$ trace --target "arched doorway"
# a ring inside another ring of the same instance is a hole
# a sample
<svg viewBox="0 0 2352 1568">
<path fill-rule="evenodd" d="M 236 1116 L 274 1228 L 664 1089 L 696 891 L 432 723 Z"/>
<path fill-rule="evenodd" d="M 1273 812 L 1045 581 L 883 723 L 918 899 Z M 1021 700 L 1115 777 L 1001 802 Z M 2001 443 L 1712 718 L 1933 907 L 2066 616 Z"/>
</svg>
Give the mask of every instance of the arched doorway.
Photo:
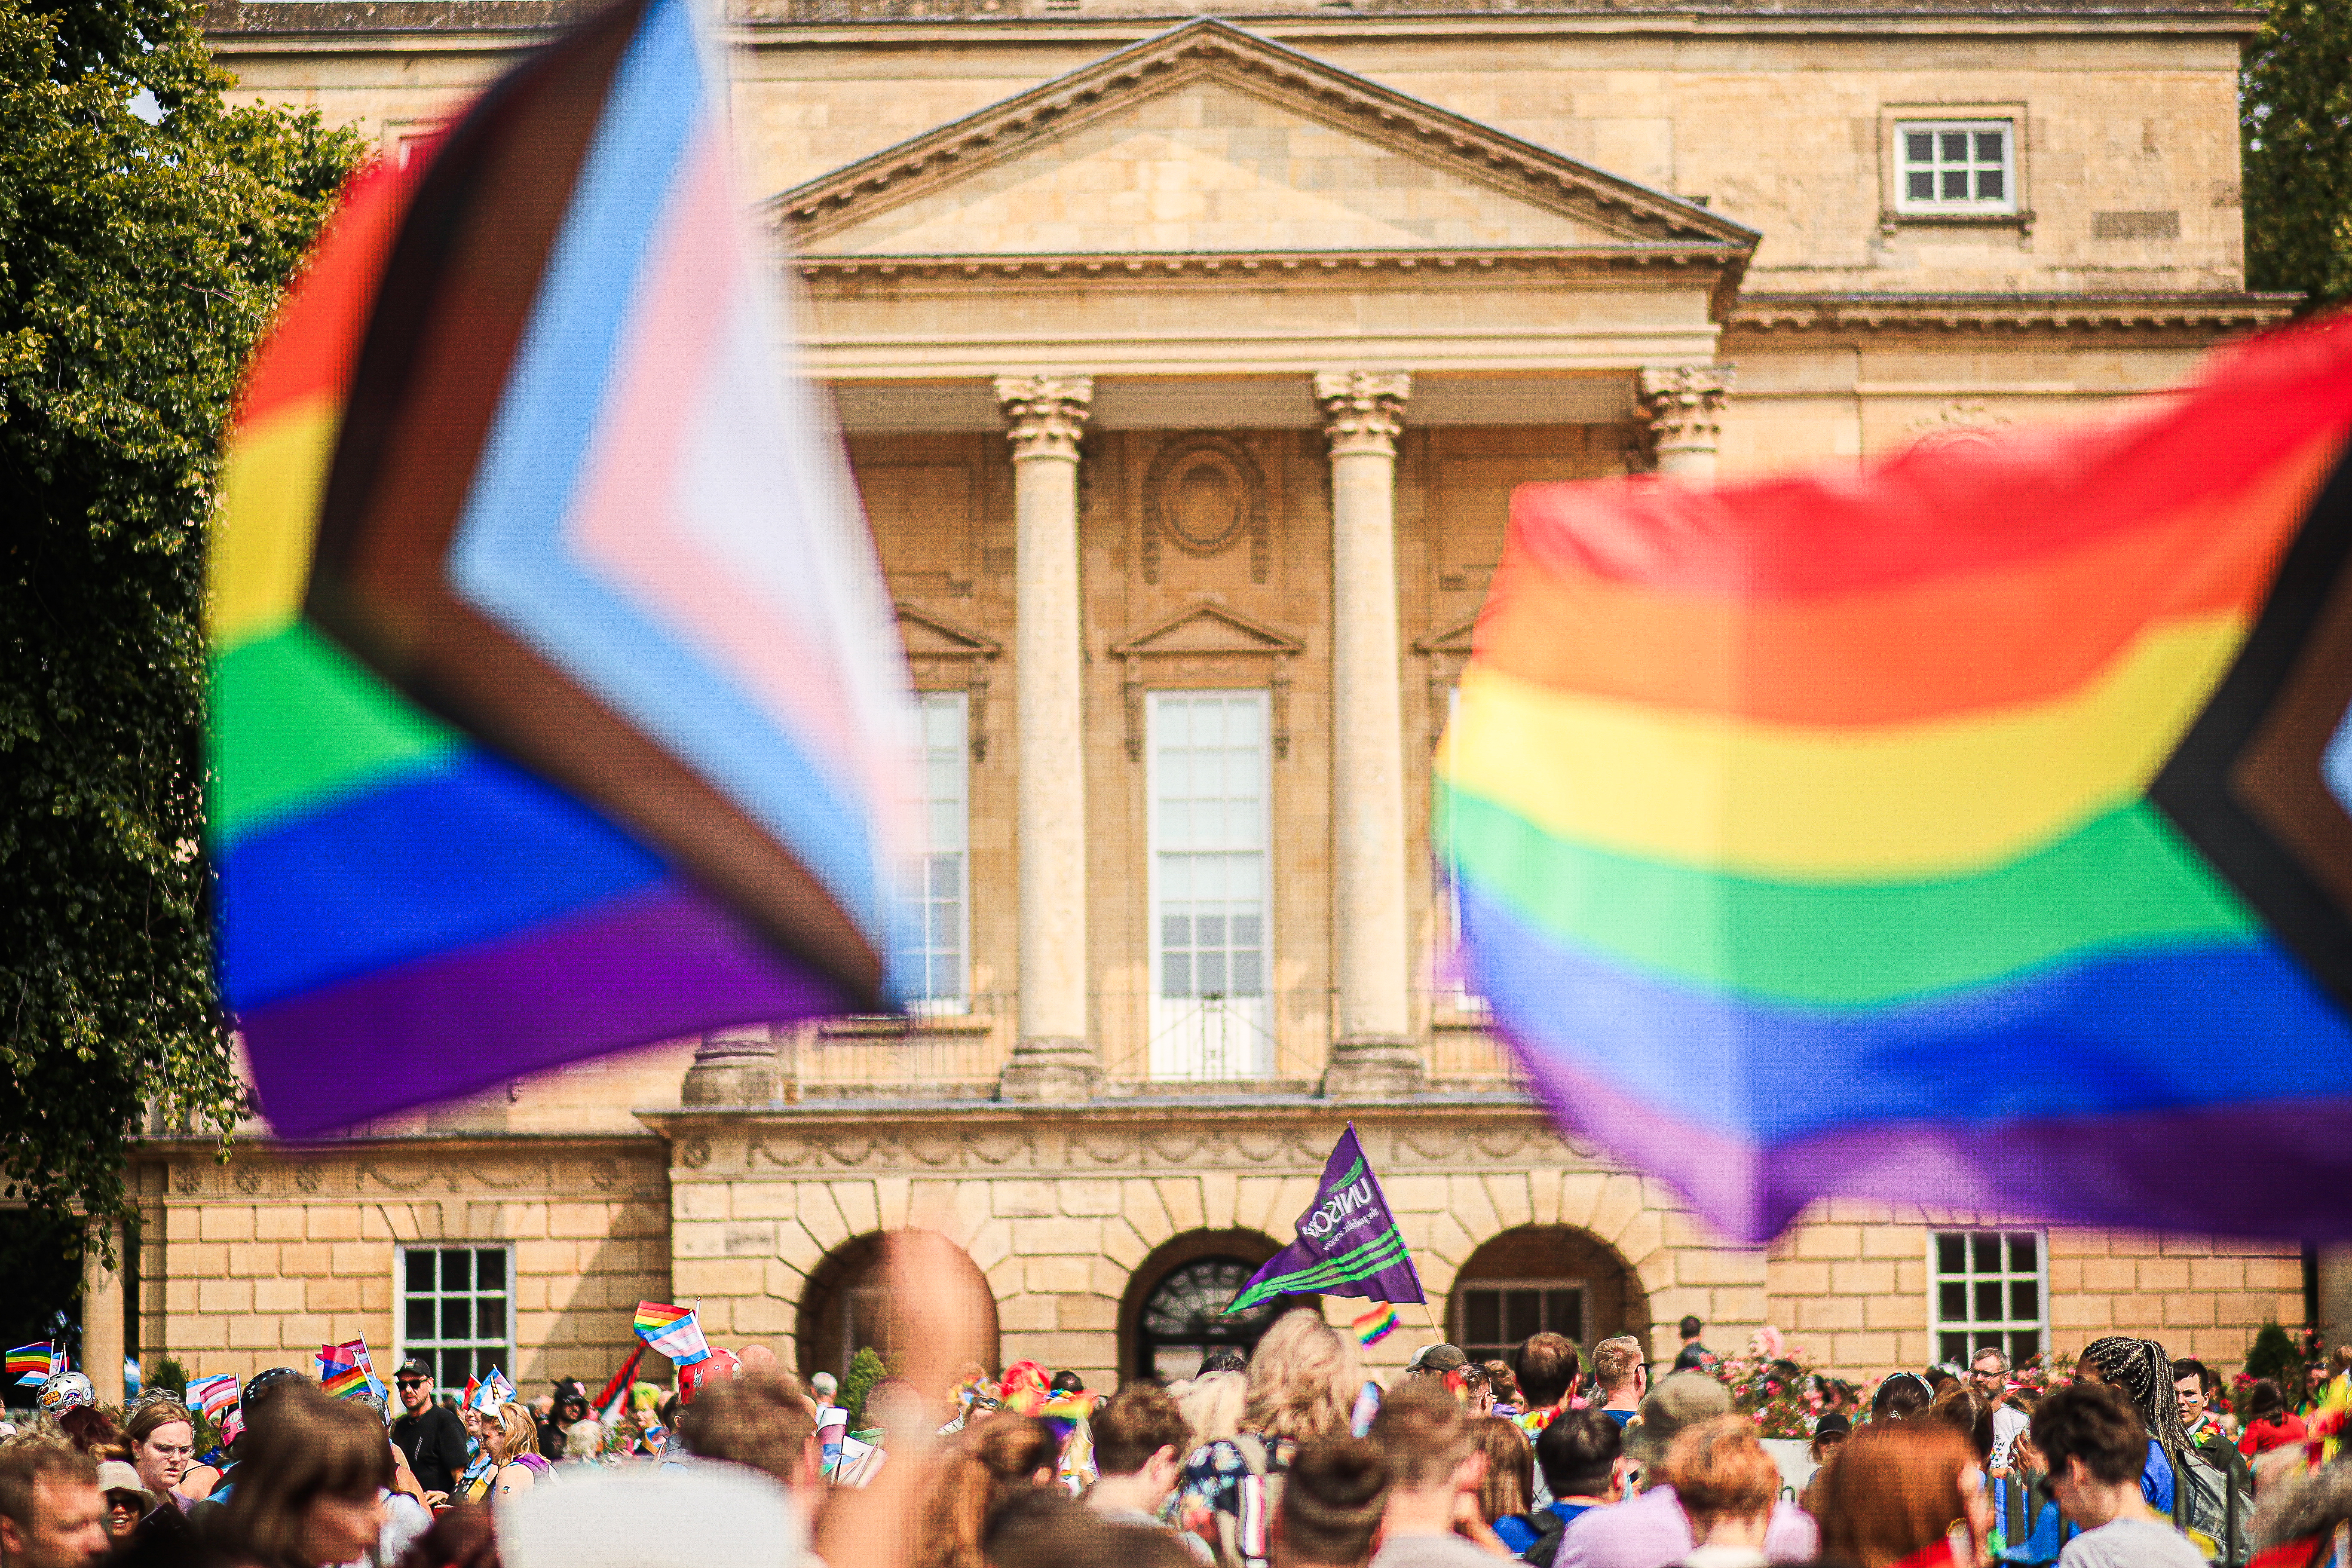
<svg viewBox="0 0 2352 1568">
<path fill-rule="evenodd" d="M 877 1232 L 853 1238 L 830 1253 L 810 1275 L 803 1289 L 797 1319 L 795 1342 L 799 1374 L 805 1379 L 821 1370 L 845 1377 L 849 1361 L 859 1348 L 872 1347 L 887 1361 L 893 1352 L 905 1349 L 899 1339 L 893 1291 L 882 1276 L 882 1247 L 886 1233 Z M 973 1296 L 985 1306 L 981 1356 L 992 1370 L 998 1365 L 998 1331 L 993 1297 L 984 1279 L 961 1248 L 951 1249 L 968 1270 Z"/>
<path fill-rule="evenodd" d="M 1476 1360 L 1507 1359 L 1511 1350 L 1538 1331 L 1561 1332 L 1586 1348 L 1603 1339 L 1631 1332 L 1647 1342 L 1651 1319 L 1646 1294 L 1630 1267 L 1613 1249 L 1584 1231 L 1563 1226 L 1528 1226 L 1505 1231 L 1481 1246 L 1461 1268 L 1448 1299 L 1448 1336 Z"/>
<path fill-rule="evenodd" d="M 1229 1317 L 1222 1310 L 1238 1295 L 1251 1276 L 1280 1248 L 1271 1238 L 1253 1230 L 1195 1231 L 1175 1237 L 1154 1251 L 1133 1273 L 1121 1311 L 1121 1375 L 1169 1381 L 1193 1376 L 1202 1357 L 1212 1349 L 1233 1348 L 1246 1355 L 1280 1314 L 1298 1307 L 1318 1308 L 1318 1297 L 1281 1296 Z"/>
</svg>

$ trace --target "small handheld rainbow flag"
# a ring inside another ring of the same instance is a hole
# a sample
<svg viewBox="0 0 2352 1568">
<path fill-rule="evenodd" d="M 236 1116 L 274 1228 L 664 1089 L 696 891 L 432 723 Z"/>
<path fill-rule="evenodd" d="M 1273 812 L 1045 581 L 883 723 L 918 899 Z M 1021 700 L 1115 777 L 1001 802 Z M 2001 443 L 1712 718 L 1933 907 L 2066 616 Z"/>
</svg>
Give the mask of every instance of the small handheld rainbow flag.
<svg viewBox="0 0 2352 1568">
<path fill-rule="evenodd" d="M 222 1413 L 237 1404 L 240 1391 L 237 1379 L 232 1374 L 217 1374 L 188 1382 L 184 1391 L 186 1403 L 208 1418 L 217 1418 Z"/>
<path fill-rule="evenodd" d="M 1375 1304 L 1371 1310 L 1354 1320 L 1352 1327 L 1360 1345 L 1368 1347 L 1378 1342 L 1396 1330 L 1399 1325 L 1398 1315 L 1392 1304 L 1381 1302 Z"/>
<path fill-rule="evenodd" d="M 655 1350 L 672 1359 L 678 1365 L 693 1364 L 709 1357 L 709 1352 L 694 1310 L 668 1304 L 642 1300 L 637 1306 L 634 1326 L 635 1333 Z"/>
<path fill-rule="evenodd" d="M 55 1357 L 54 1347 L 46 1342 L 10 1349 L 6 1353 L 5 1374 L 22 1384 L 38 1384 L 50 1376 Z"/>
<path fill-rule="evenodd" d="M 348 1399 L 364 1392 L 382 1392 L 373 1374 L 371 1362 L 363 1339 L 335 1345 L 322 1345 L 318 1354 L 319 1375 L 322 1387 L 332 1398 Z"/>
</svg>

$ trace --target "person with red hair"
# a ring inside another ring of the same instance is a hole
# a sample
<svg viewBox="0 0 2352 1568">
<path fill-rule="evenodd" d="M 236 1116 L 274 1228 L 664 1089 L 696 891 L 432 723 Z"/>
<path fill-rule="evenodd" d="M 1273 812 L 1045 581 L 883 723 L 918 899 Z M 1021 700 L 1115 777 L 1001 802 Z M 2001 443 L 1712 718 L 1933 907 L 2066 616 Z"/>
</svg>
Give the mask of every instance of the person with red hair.
<svg viewBox="0 0 2352 1568">
<path fill-rule="evenodd" d="M 1822 1558 L 1862 1568 L 1965 1568 L 1977 1563 L 1993 1521 L 1978 1456 L 1969 1439 L 1948 1423 L 1919 1420 L 1869 1424 L 1845 1442 L 1823 1475 L 1820 1496 Z"/>
</svg>

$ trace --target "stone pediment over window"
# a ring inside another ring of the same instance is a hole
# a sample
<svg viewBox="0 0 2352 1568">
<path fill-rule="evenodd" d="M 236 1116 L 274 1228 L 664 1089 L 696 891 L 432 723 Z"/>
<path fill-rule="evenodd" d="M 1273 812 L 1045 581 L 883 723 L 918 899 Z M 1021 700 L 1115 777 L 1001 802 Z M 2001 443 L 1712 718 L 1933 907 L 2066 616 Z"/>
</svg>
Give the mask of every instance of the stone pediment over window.
<svg viewBox="0 0 2352 1568">
<path fill-rule="evenodd" d="M 1305 650 L 1304 640 L 1293 633 L 1212 600 L 1201 599 L 1158 618 L 1111 642 L 1107 652 L 1125 662 L 1126 744 L 1130 761 L 1140 760 L 1143 747 L 1145 691 L 1153 687 L 1213 687 L 1244 682 L 1266 685 L 1271 693 L 1272 740 L 1276 759 L 1288 758 L 1287 706 L 1290 660 Z"/>
<path fill-rule="evenodd" d="M 1003 647 L 1000 640 L 907 600 L 894 605 L 912 682 L 918 690 L 947 690 L 961 689 L 969 691 L 968 733 L 973 762 L 985 762 L 988 739 L 987 709 L 989 691 L 988 661 L 1001 655 Z"/>
<path fill-rule="evenodd" d="M 1753 231 L 1696 205 L 1618 177 L 1213 19 L 1193 22 L 780 195 L 767 208 L 805 270 L 859 277 L 916 258 L 997 261 L 979 274 L 1066 268 L 1077 275 L 1108 265 L 1101 258 L 1151 258 L 1154 269 L 1234 270 L 1290 257 L 1345 255 L 1351 268 L 1434 264 L 1439 257 L 1532 253 L 1650 266 L 1706 266 L 1734 278 L 1759 237 Z"/>
</svg>

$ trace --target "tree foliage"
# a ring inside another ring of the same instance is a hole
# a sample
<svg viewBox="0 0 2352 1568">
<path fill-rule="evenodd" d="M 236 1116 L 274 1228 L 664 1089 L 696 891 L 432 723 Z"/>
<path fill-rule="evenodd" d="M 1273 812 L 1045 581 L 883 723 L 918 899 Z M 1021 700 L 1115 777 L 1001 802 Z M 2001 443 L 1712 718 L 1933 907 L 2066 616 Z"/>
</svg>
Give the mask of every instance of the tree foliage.
<svg viewBox="0 0 2352 1568">
<path fill-rule="evenodd" d="M 227 104 L 193 10 L 177 0 L 0 0 L 0 1187 L 39 1206 L 124 1215 L 128 1146 L 142 1109 L 228 1127 L 242 1099 L 214 989 L 203 823 L 202 542 L 213 503 L 219 440 L 244 359 L 362 149 L 355 136 L 290 110 Z"/>
<path fill-rule="evenodd" d="M 2267 19 L 2259 41 L 2246 58 L 2241 95 L 2248 283 L 2252 289 L 2303 291 L 2311 309 L 2352 300 L 2352 5 L 2344 0 L 2269 0 Z"/>
</svg>

